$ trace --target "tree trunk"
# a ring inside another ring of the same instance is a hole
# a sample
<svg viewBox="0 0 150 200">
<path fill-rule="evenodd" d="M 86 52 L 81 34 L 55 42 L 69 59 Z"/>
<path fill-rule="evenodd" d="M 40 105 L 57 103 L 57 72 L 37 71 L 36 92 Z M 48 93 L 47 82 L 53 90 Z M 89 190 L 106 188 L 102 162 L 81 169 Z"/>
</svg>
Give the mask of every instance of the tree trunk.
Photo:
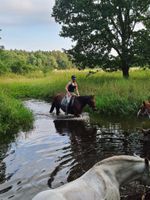
<svg viewBox="0 0 150 200">
<path fill-rule="evenodd" d="M 122 68 L 121 66 L 122 70 L 122 73 L 124 78 L 128 79 L 129 77 L 129 64 L 127 60 L 128 59 L 122 59 L 121 64 L 122 62 Z"/>
<path fill-rule="evenodd" d="M 129 78 L 129 67 L 123 67 L 122 69 L 123 77 L 127 79 Z"/>
</svg>

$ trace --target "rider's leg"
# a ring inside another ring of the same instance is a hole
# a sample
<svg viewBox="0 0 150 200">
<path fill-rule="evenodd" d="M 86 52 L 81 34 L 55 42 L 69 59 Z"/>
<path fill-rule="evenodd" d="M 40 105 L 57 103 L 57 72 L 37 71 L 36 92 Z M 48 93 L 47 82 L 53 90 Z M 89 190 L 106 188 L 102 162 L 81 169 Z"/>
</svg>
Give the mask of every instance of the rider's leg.
<svg viewBox="0 0 150 200">
<path fill-rule="evenodd" d="M 68 115 L 68 104 L 67 102 L 66 107 L 65 115 Z"/>
<path fill-rule="evenodd" d="M 66 104 L 66 110 L 65 114 L 68 115 L 68 111 L 71 98 L 71 96 L 66 96 L 67 103 Z"/>
<path fill-rule="evenodd" d="M 65 115 L 68 115 L 68 110 L 69 98 L 70 97 L 66 96 L 66 106 Z"/>
</svg>

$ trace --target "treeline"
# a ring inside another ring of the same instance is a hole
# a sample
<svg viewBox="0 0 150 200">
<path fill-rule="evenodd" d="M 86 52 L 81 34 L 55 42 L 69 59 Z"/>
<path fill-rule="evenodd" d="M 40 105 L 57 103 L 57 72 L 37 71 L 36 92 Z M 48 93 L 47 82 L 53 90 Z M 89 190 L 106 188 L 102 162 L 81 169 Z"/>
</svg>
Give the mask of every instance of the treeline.
<svg viewBox="0 0 150 200">
<path fill-rule="evenodd" d="M 28 73 L 32 71 L 36 71 L 39 70 L 44 72 L 45 73 L 54 69 L 69 69 L 75 67 L 66 54 L 60 51 L 41 51 L 29 52 L 22 50 L 0 50 L 0 75 L 11 72 L 12 73 L 23 74 Z"/>
</svg>

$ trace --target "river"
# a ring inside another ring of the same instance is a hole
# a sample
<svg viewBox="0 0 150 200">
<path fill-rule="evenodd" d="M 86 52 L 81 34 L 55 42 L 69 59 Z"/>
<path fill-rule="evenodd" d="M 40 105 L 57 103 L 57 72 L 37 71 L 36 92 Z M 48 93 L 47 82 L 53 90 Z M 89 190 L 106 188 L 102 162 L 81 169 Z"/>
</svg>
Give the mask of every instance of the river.
<svg viewBox="0 0 150 200">
<path fill-rule="evenodd" d="M 24 102 L 27 107 L 33 111 L 35 117 L 34 126 L 32 130 L 25 132 L 19 132 L 13 137 L 6 135 L 0 143 L 0 200 L 5 200 L 9 199 L 16 200 L 31 200 L 33 196 L 39 192 L 49 188 L 55 188 L 77 178 L 89 169 L 97 162 L 109 156 L 125 154 L 131 155 L 136 154 L 140 156 L 148 156 L 150 151 L 149 138 L 145 138 L 138 128 L 146 126 L 148 122 L 135 119 L 121 120 L 116 118 L 110 119 L 99 119 L 93 123 L 88 120 L 84 121 L 85 120 L 56 120 L 56 115 L 50 115 L 49 112 L 50 104 L 43 101 L 33 100 L 29 100 Z M 128 194 L 131 195 L 135 193 L 134 189 L 135 185 L 128 187 L 123 187 L 121 190 L 121 199 L 123 200 L 127 199 Z"/>
</svg>

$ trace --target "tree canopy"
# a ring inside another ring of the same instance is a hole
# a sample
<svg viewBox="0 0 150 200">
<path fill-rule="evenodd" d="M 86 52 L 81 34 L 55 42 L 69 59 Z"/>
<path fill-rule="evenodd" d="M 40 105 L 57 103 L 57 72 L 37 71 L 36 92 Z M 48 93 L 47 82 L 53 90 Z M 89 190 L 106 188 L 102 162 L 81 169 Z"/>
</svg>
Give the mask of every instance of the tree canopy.
<svg viewBox="0 0 150 200">
<path fill-rule="evenodd" d="M 70 55 L 74 61 L 82 67 L 88 66 L 91 67 L 100 66 L 105 68 L 106 67 L 116 66 L 122 70 L 124 78 L 129 76 L 129 70 L 130 66 L 136 62 L 138 65 L 141 61 L 141 56 L 140 58 L 141 49 L 143 49 L 142 56 L 145 62 L 149 62 L 145 53 L 150 49 L 149 41 L 150 33 L 148 30 L 150 26 L 150 0 L 81 0 L 56 0 L 55 4 L 53 8 L 53 12 L 52 16 L 54 17 L 56 21 L 62 25 L 62 29 L 60 35 L 64 37 L 70 37 L 75 44 L 71 49 L 67 51 Z M 137 29 L 138 25 L 142 25 L 143 28 L 140 30 Z M 115 52 L 115 55 L 112 53 Z"/>
<path fill-rule="evenodd" d="M 28 73 L 32 71 L 42 71 L 45 73 L 54 69 L 69 69 L 73 67 L 75 67 L 74 66 L 66 54 L 60 51 L 41 51 L 29 52 L 21 50 L 1 50 L 0 55 L 0 75 L 9 72 L 20 74 L 23 74 Z"/>
</svg>

